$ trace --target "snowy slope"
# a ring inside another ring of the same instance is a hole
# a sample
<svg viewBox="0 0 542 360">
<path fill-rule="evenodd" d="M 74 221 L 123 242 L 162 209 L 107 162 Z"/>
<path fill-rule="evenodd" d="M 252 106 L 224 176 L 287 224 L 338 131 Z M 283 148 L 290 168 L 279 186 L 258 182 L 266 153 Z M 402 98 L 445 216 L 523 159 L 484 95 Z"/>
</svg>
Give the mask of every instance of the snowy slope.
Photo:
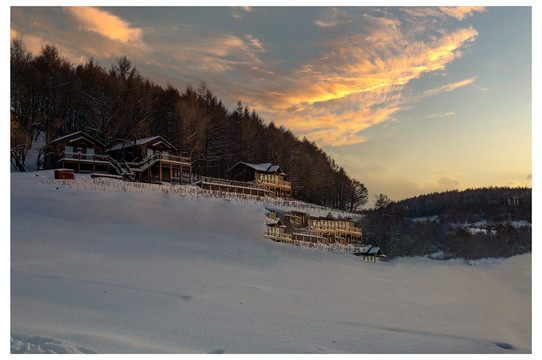
<svg viewBox="0 0 542 360">
<path fill-rule="evenodd" d="M 529 353 L 531 349 L 531 254 L 503 260 L 480 262 L 474 267 L 459 261 L 434 261 L 423 258 L 404 258 L 385 263 L 365 263 L 351 254 L 298 248 L 272 242 L 262 237 L 265 227 L 265 205 L 254 201 L 208 197 L 196 189 L 179 190 L 175 187 L 127 184 L 113 179 L 102 180 L 81 176 L 74 182 L 53 180 L 51 170 L 33 173 L 11 173 L 11 352 L 152 353 Z"/>
</svg>

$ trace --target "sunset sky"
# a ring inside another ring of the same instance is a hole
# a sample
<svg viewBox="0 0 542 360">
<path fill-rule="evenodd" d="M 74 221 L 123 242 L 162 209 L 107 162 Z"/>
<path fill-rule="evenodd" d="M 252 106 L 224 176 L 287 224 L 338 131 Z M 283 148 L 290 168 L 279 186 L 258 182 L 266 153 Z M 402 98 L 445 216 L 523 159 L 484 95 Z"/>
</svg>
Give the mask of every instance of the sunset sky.
<svg viewBox="0 0 542 360">
<path fill-rule="evenodd" d="M 163 86 L 170 84 L 183 91 L 188 83 L 197 88 L 202 81 L 232 110 L 238 100 L 259 113 L 265 121 L 291 129 L 297 135 L 316 142 L 352 176 L 366 185 L 372 198 L 381 192 L 396 200 L 429 192 L 487 186 L 531 186 L 532 62 L 532 24 L 530 7 L 148 7 L 12 7 L 10 13 L 11 38 L 19 38 L 35 56 L 46 42 L 55 45 L 71 63 L 84 63 L 91 58 L 108 69 L 120 56 L 127 56 L 142 75 Z"/>
</svg>

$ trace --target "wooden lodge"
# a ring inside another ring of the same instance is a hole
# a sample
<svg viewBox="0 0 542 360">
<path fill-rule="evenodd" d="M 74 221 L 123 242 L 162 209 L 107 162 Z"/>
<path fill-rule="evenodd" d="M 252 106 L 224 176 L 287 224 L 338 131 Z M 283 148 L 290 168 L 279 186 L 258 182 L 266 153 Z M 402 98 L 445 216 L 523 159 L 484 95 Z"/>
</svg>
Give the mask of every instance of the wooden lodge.
<svg viewBox="0 0 542 360">
<path fill-rule="evenodd" d="M 78 131 L 65 136 L 60 137 L 50 142 L 47 146 L 44 158 L 44 164 L 46 169 L 52 169 L 61 168 L 72 169 L 76 173 L 80 173 L 84 172 L 91 173 L 103 173 L 108 174 L 116 170 L 115 165 L 110 157 L 104 154 L 105 150 L 105 145 L 82 131 Z"/>
<path fill-rule="evenodd" d="M 338 243 L 345 244 L 350 244 L 357 247 L 362 245 L 362 229 L 356 227 L 353 219 L 341 219 L 333 218 L 330 214 L 326 217 L 312 217 L 306 213 L 295 211 L 285 212 L 278 210 L 269 210 L 267 228 L 265 236 L 274 240 L 284 242 L 283 239 L 288 239 L 291 241 L 297 241 L 328 244 Z"/>
<path fill-rule="evenodd" d="M 174 184 L 192 183 L 191 163 L 189 158 L 174 155 L 176 148 L 161 136 L 157 136 L 126 142 L 122 142 L 108 149 L 105 145 L 82 131 L 78 131 L 51 141 L 47 146 L 45 158 L 45 168 L 50 169 L 60 168 L 71 169 L 76 173 L 95 173 L 101 176 L 112 175 L 122 178 L 144 182 L 157 183 L 168 182 Z"/>
<path fill-rule="evenodd" d="M 318 235 L 322 237 L 324 243 L 332 243 L 351 244 L 355 246 L 360 246 L 362 243 L 362 229 L 355 227 L 355 222 L 351 219 L 336 219 L 329 215 L 326 217 L 309 218 L 308 224 L 309 229 L 315 230 Z"/>
<path fill-rule="evenodd" d="M 282 171 L 278 165 L 273 165 L 269 163 L 254 164 L 242 162 L 238 162 L 238 163 L 226 171 L 227 176 L 232 180 L 248 183 L 252 183 L 259 184 L 269 196 L 278 198 L 291 199 L 292 195 L 292 191 L 291 182 L 285 180 L 286 174 Z"/>
<path fill-rule="evenodd" d="M 142 182 L 157 183 L 168 182 L 174 184 L 188 184 L 192 183 L 192 173 L 191 162 L 189 158 L 180 156 L 173 154 L 178 151 L 175 147 L 161 136 L 152 137 L 119 143 L 107 150 L 108 154 L 115 158 L 122 164 L 128 174 L 135 180 Z"/>
</svg>

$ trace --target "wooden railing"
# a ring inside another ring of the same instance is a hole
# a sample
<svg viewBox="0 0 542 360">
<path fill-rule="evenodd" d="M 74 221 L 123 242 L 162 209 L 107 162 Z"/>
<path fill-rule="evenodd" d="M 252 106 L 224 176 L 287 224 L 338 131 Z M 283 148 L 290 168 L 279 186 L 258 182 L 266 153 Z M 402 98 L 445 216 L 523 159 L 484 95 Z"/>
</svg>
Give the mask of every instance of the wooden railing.
<svg viewBox="0 0 542 360">
<path fill-rule="evenodd" d="M 224 179 L 201 176 L 201 180 L 202 184 L 204 183 L 214 185 L 230 187 L 248 188 L 261 191 L 265 191 L 262 185 L 258 183 L 252 182 L 245 182 L 233 180 Z"/>
<path fill-rule="evenodd" d="M 266 185 L 283 186 L 281 187 L 291 188 L 291 182 L 281 180 L 269 179 L 256 179 L 256 182 L 259 183 Z"/>
<path fill-rule="evenodd" d="M 63 151 L 59 155 L 59 160 L 57 161 L 67 160 L 90 161 L 97 162 L 95 161 L 110 162 L 112 158 L 108 155 L 89 154 L 68 152 Z"/>
<path fill-rule="evenodd" d="M 59 160 L 56 162 L 66 161 L 70 161 L 96 163 L 106 163 L 111 166 L 116 170 L 118 174 L 123 176 L 126 174 L 133 175 L 129 169 L 124 170 L 118 162 L 109 155 L 90 154 L 82 153 L 76 153 L 63 151 L 59 155 Z"/>
<path fill-rule="evenodd" d="M 117 172 L 120 175 L 126 174 L 133 175 L 132 171 L 143 171 L 147 169 L 158 161 L 166 161 L 175 164 L 181 164 L 190 166 L 190 158 L 175 155 L 163 154 L 161 153 L 150 156 L 137 163 L 131 162 L 126 162 L 126 170 L 114 159 L 109 155 L 90 154 L 69 152 L 64 151 L 59 154 L 59 159 L 57 162 L 65 161 L 88 162 L 97 162 L 108 163 L 115 168 Z"/>
<path fill-rule="evenodd" d="M 176 164 L 181 164 L 189 166 L 191 162 L 190 158 L 174 155 L 160 153 L 156 154 L 147 157 L 138 163 L 130 162 L 125 163 L 133 170 L 136 171 L 143 171 L 147 169 L 158 161 L 167 161 Z"/>
<path fill-rule="evenodd" d="M 361 234 L 363 229 L 354 227 L 349 227 L 334 225 L 321 225 L 317 224 L 315 225 L 309 225 L 312 229 L 319 230 L 323 230 L 336 231 L 352 233 L 357 233 Z"/>
<path fill-rule="evenodd" d="M 263 236 L 271 238 L 275 240 L 286 241 L 292 241 L 292 237 L 291 234 L 287 233 L 278 233 L 274 232 L 269 228 L 268 228 Z"/>
<path fill-rule="evenodd" d="M 306 237 L 316 238 L 318 242 L 322 242 L 325 238 L 317 232 L 317 231 L 313 229 L 303 228 L 299 228 L 292 231 L 292 237 L 297 237 L 301 236 L 303 237 L 308 236 Z"/>
</svg>

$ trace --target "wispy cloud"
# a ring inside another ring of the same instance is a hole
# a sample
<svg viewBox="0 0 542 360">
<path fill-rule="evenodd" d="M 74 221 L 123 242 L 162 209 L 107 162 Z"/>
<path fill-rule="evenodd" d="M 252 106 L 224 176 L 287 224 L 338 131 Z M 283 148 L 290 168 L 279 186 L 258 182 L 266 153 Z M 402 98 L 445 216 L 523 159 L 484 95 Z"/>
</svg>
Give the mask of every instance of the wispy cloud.
<svg viewBox="0 0 542 360">
<path fill-rule="evenodd" d="M 473 84 L 477 77 L 475 76 L 464 80 L 444 85 L 437 88 L 432 89 L 424 91 L 423 93 L 423 97 L 435 96 L 435 95 L 447 92 L 450 92 L 458 88 L 468 85 Z"/>
<path fill-rule="evenodd" d="M 336 8 L 332 8 L 325 12 L 322 18 L 314 21 L 314 24 L 320 27 L 326 28 L 335 27 L 339 25 L 348 24 L 354 21 L 353 17 L 346 10 Z"/>
<path fill-rule="evenodd" d="M 459 20 L 463 20 L 468 17 L 474 15 L 475 12 L 484 12 L 488 10 L 482 6 L 458 6 L 456 7 L 406 7 L 401 9 L 410 15 L 418 18 L 425 17 L 435 17 L 443 19 L 451 17 Z"/>
<path fill-rule="evenodd" d="M 463 20 L 467 17 L 471 16 L 476 12 L 485 12 L 486 8 L 482 6 L 459 6 L 455 7 L 439 7 L 440 11 L 446 14 L 459 20 Z"/>
<path fill-rule="evenodd" d="M 248 12 L 248 13 L 253 12 L 253 8 L 249 6 L 242 6 L 238 7 L 233 7 L 232 10 L 232 16 L 235 18 L 242 18 L 244 14 Z"/>
<path fill-rule="evenodd" d="M 81 29 L 99 34 L 107 38 L 125 43 L 141 41 L 142 35 L 142 29 L 131 27 L 131 24 L 108 12 L 92 7 L 80 6 L 82 7 L 69 7 L 65 9 L 74 16 L 80 23 Z"/>
<path fill-rule="evenodd" d="M 455 115 L 455 112 L 451 111 L 452 112 L 448 112 L 440 114 L 432 114 L 427 116 L 427 118 L 432 119 L 438 118 L 442 118 Z"/>
<path fill-rule="evenodd" d="M 475 84 L 472 85 L 472 86 L 477 89 L 486 92 L 484 91 L 488 91 L 491 89 Z"/>
<path fill-rule="evenodd" d="M 450 32 L 440 29 L 441 36 L 425 40 L 417 40 L 410 28 L 394 17 L 376 17 L 366 13 L 354 22 L 358 28 L 350 29 L 345 36 L 333 34 L 323 45 L 319 57 L 310 62 L 299 66 L 295 73 L 295 82 L 281 84 L 280 88 L 274 89 L 274 96 L 266 98 L 264 94 L 256 93 L 253 100 L 270 113 L 279 114 L 280 123 L 322 145 L 335 146 L 357 143 L 367 140 L 362 131 L 370 127 L 392 119 L 398 111 L 406 109 L 421 98 L 451 91 L 475 82 L 476 76 L 464 80 L 428 90 L 416 96 L 404 97 L 402 91 L 407 84 L 425 74 L 443 71 L 449 63 L 459 56 L 459 50 L 475 39 L 478 34 L 472 27 L 462 28 Z M 326 17 L 330 28 L 335 14 L 345 21 L 347 15 L 334 13 Z"/>
<path fill-rule="evenodd" d="M 246 35 L 242 37 L 231 34 L 223 34 L 212 37 L 198 38 L 190 41 L 173 45 L 169 44 L 162 44 L 163 48 L 168 48 L 171 58 L 180 64 L 179 71 L 191 69 L 200 73 L 204 73 L 210 76 L 231 71 L 239 71 L 241 67 L 245 72 L 253 69 L 261 73 L 266 73 L 266 69 L 262 68 L 263 63 L 259 56 L 260 53 L 265 52 L 264 45 L 256 38 L 251 35 Z M 174 63 L 170 66 L 177 66 Z"/>
</svg>

